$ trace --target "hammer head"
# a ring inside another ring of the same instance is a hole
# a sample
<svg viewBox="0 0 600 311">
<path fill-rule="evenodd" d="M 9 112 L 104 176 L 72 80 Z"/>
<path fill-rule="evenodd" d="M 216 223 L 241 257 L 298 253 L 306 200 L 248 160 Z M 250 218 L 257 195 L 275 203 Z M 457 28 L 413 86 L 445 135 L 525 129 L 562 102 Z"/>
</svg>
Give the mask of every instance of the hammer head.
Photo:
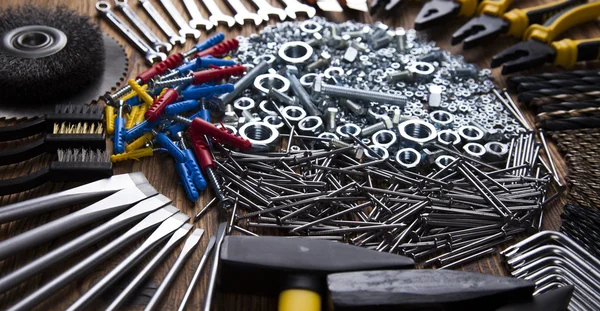
<svg viewBox="0 0 600 311">
<path fill-rule="evenodd" d="M 232 236 L 226 236 L 222 245 L 221 255 L 220 286 L 222 291 L 259 295 L 277 295 L 286 284 L 289 275 L 307 275 L 320 279 L 321 284 L 325 285 L 325 279 L 327 274 L 339 272 L 370 270 L 410 268 L 415 264 L 412 259 L 398 255 L 378 252 L 355 246 L 330 241 L 305 238 Z"/>
</svg>

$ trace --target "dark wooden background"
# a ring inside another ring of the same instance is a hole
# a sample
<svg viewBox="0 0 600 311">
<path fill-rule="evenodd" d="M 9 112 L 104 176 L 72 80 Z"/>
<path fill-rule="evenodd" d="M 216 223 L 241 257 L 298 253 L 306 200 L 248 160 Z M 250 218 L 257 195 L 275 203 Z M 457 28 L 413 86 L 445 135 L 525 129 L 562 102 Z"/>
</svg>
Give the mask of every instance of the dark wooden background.
<svg viewBox="0 0 600 311">
<path fill-rule="evenodd" d="M 203 206 L 213 197 L 211 190 L 205 191 L 199 201 L 193 204 L 186 199 L 183 189 L 179 186 L 172 159 L 160 155 L 148 159 L 119 163 L 115 167 L 115 174 L 138 171 L 142 171 L 157 190 L 173 200 L 173 204 L 192 217 Z M 442 48 L 451 50 L 453 54 L 463 54 L 467 60 L 483 68 L 488 67 L 491 56 L 518 40 L 504 36 L 483 47 L 463 52 L 460 46 L 451 47 L 449 43 L 452 32 L 465 22 L 468 18 L 457 18 L 453 21 L 428 31 L 429 38 L 436 41 Z M 120 254 L 97 266 L 89 275 L 74 282 L 38 306 L 35 310 L 56 310 L 65 309 L 116 265 L 136 247 L 143 243 L 141 239 Z M 219 220 L 218 210 L 212 209 L 195 226 L 206 231 L 198 249 L 188 261 L 163 302 L 163 310 L 172 310 L 177 308 L 207 243 L 209 237 L 215 234 Z M 26 2 L 46 6 L 65 5 L 82 13 L 90 15 L 104 31 L 112 35 L 125 46 L 129 59 L 128 77 L 132 77 L 146 68 L 143 56 L 127 43 L 125 39 L 96 14 L 95 0 L 32 0 Z M 0 309 L 6 308 L 51 279 L 92 252 L 102 247 L 106 242 L 94 245 L 38 276 L 0 296 Z M 391 26 L 412 27 L 414 19 L 423 2 L 410 1 L 405 7 L 394 10 L 388 18 L 372 17 L 368 14 L 352 11 L 336 14 L 323 14 L 329 19 L 335 21 L 355 20 L 365 22 L 380 20 Z M 219 294 L 213 306 L 215 310 L 276 310 L 276 300 L 272 298 L 225 295 Z M 4 275 L 20 266 L 88 230 L 88 227 L 0 262 L 0 274 Z M 125 308 L 132 310 L 141 310 L 152 294 L 153 290 L 163 278 L 179 254 L 180 247 L 173 252 L 155 272 L 145 286 Z M 0 239 L 5 239 L 62 216 L 77 208 L 59 210 L 49 214 L 5 224 L 0 227 Z M 0 168 L 0 176 L 4 179 L 25 175 L 38 170 L 51 160 L 51 156 L 45 155 L 28 161 Z M 0 197 L 0 206 L 63 190 L 73 186 L 66 184 L 48 184 L 33 190 L 13 196 Z M 491 274 L 506 275 L 500 256 L 495 255 L 462 267 L 463 270 Z M 103 309 L 144 265 L 127 275 L 108 292 L 96 300 L 93 309 Z M 565 199 L 561 198 L 547 207 L 544 222 L 544 229 L 555 229 L 559 228 L 561 207 Z M 188 310 L 199 310 L 203 305 L 208 276 L 206 269 L 188 304 Z M 221 25 L 215 30 L 224 32 L 228 38 L 240 35 L 248 35 L 261 30 L 253 25 L 247 24 L 243 27 L 236 26 L 230 29 Z M 574 38 L 590 38 L 599 33 L 595 24 L 581 26 L 565 35 Z M 136 1 L 129 1 L 131 5 L 161 39 L 168 40 Z M 564 162 L 551 142 L 550 146 L 562 176 L 566 170 Z M 25 3 L 21 0 L 0 0 L 0 8 Z M 545 0 L 525 0 L 518 3 L 519 7 L 525 7 L 545 2 Z M 504 80 L 497 68 L 493 72 L 500 87 L 504 87 Z M 165 19 L 170 21 L 166 12 L 158 1 L 152 1 Z M 190 48 L 194 40 L 189 38 L 185 46 L 176 48 L 172 52 L 184 51 Z M 187 13 L 180 0 L 172 0 L 185 17 Z M 231 12 L 223 0 L 216 0 L 224 12 Z M 197 1 L 204 16 L 208 17 L 208 11 Z M 278 0 L 268 0 L 276 6 L 283 6 Z M 12 143 L 3 143 L 0 148 L 11 147 Z M 243 0 L 248 8 L 252 8 L 250 1 Z M 143 263 L 148 262 L 155 254 L 150 254 Z M 214 29 L 209 34 L 203 33 L 201 40 L 212 34 Z M 533 121 L 531 114 L 527 112 L 528 120 Z M 175 30 L 176 25 L 171 23 Z"/>
</svg>

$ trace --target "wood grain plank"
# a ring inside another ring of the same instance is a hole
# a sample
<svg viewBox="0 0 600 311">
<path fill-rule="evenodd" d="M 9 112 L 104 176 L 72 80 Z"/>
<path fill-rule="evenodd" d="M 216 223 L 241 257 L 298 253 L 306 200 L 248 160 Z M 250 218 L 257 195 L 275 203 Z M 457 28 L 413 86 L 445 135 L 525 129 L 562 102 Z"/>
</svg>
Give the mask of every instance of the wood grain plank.
<svg viewBox="0 0 600 311">
<path fill-rule="evenodd" d="M 203 192 L 201 199 L 193 204 L 187 200 L 182 188 L 178 185 L 172 159 L 159 155 L 152 158 L 116 164 L 115 174 L 136 171 L 143 171 L 158 191 L 171 198 L 176 206 L 191 217 L 214 196 L 211 190 Z M 463 52 L 460 46 L 450 47 L 449 42 L 450 34 L 468 20 L 464 18 L 456 18 L 452 23 L 426 32 L 429 38 L 438 42 L 439 46 L 457 55 L 462 54 L 467 61 L 477 64 L 482 68 L 488 67 L 491 56 L 517 41 L 511 38 L 501 38 L 485 46 Z M 223 220 L 216 210 L 210 210 L 195 226 L 207 230 L 198 249 L 187 263 L 162 303 L 162 310 L 173 310 L 178 306 L 210 236 L 215 234 L 218 222 Z M 65 309 L 137 246 L 141 244 L 141 239 L 118 255 L 92 270 L 88 276 L 73 283 L 40 305 L 35 310 L 56 310 Z M 27 3 L 48 6 L 65 5 L 83 14 L 88 14 L 101 26 L 102 30 L 112 35 L 125 46 L 130 62 L 128 77 L 134 76 L 146 68 L 143 57 L 127 43 L 125 39 L 96 14 L 94 0 L 77 1 L 61 0 L 32 0 Z M 5 308 L 13 304 L 25 295 L 46 282 L 106 243 L 101 242 L 61 263 L 51 270 L 0 296 L 0 308 Z M 391 16 L 382 19 L 356 12 L 346 12 L 342 14 L 322 14 L 332 21 L 354 20 L 364 22 L 382 21 L 390 26 L 411 28 L 415 17 L 423 2 L 412 2 L 403 8 L 396 10 Z M 219 310 L 238 310 L 255 311 L 276 309 L 276 302 L 274 298 L 228 295 L 220 295 L 216 300 Z M 0 273 L 3 275 L 36 257 L 76 236 L 76 232 L 62 238 L 6 260 L 0 263 Z M 68 209 L 0 226 L 0 239 L 4 239 L 66 214 Z M 71 185 L 59 183 L 47 185 L 18 195 L 0 197 L 0 206 L 65 189 Z M 464 266 L 462 270 L 502 275 L 507 274 L 498 255 Z M 0 167 L 0 175 L 4 178 L 19 176 L 38 169 L 50 158 L 37 159 L 6 167 Z M 544 229 L 557 229 L 560 224 L 560 210 L 565 200 L 562 198 L 547 206 L 544 223 Z M 145 297 L 162 279 L 178 255 L 179 247 L 157 270 L 146 285 Z M 197 310 L 201 308 L 207 284 L 206 270 L 188 304 L 189 310 Z M 243 27 L 228 28 L 222 25 L 215 30 L 224 32 L 228 38 L 240 35 L 248 35 L 256 32 L 260 29 L 248 24 Z M 167 41 L 166 37 L 135 0 L 129 3 L 160 39 Z M 582 26 L 566 34 L 574 38 L 594 37 L 600 33 L 594 24 Z M 567 168 L 554 143 L 549 145 L 561 176 L 565 175 Z M 96 300 L 94 310 L 106 306 L 114 296 L 114 291 Z M 134 302 L 125 307 L 129 310 L 142 310 L 144 305 L 135 303 L 145 301 L 142 293 Z M 176 27 L 158 1 L 154 1 L 157 8 L 175 30 Z M 0 0 L 1 7 L 23 4 L 22 0 Z M 492 72 L 500 87 L 505 86 L 504 79 L 497 69 Z M 547 2 L 543 0 L 527 0 L 518 3 L 522 7 Z M 193 46 L 193 40 L 187 40 L 185 46 L 175 48 L 172 52 L 186 51 Z M 180 0 L 172 0 L 185 17 L 189 18 Z M 224 1 L 217 1 L 223 12 L 231 12 Z M 208 11 L 197 1 L 203 16 L 208 17 Z M 528 120 L 532 123 L 533 117 L 530 111 L 526 111 Z M 117 287 L 122 289 L 131 273 Z M 276 6 L 283 6 L 277 0 L 269 0 Z M 201 40 L 212 34 L 214 30 L 207 35 L 204 31 Z M 244 0 L 248 8 L 252 7 L 248 1 Z M 271 19 L 270 24 L 276 23 Z"/>
</svg>

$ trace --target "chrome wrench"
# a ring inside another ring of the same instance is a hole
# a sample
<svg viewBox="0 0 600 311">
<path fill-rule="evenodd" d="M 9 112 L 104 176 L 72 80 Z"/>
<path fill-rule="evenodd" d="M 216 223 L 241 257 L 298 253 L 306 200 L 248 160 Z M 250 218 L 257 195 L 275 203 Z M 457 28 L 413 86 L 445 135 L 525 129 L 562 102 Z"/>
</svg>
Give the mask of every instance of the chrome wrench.
<svg viewBox="0 0 600 311">
<path fill-rule="evenodd" d="M 224 22 L 229 26 L 227 27 L 232 27 L 234 26 L 236 22 L 234 18 L 223 13 L 219 7 L 214 1 L 215 0 L 202 0 L 203 3 L 208 10 L 211 14 L 210 18 L 209 16 L 209 21 L 210 21 L 215 25 L 213 26 L 218 26 L 219 21 L 220 22 Z"/>
<path fill-rule="evenodd" d="M 154 50 L 166 53 L 172 49 L 172 45 L 167 42 L 162 42 L 148 27 L 128 4 L 126 0 L 115 0 L 115 6 L 119 8 L 123 13 L 139 30 L 153 46 Z"/>
<path fill-rule="evenodd" d="M 234 18 L 237 22 L 239 24 L 243 26 L 245 20 L 253 20 L 256 26 L 260 25 L 264 20 L 261 16 L 255 13 L 250 12 L 244 5 L 240 0 L 227 0 L 229 5 L 236 14 Z"/>
<path fill-rule="evenodd" d="M 183 0 L 184 5 L 192 18 L 189 23 L 190 27 L 197 29 L 201 25 L 205 27 L 207 32 L 215 26 L 210 21 L 203 17 L 196 4 L 194 0 Z"/>
<path fill-rule="evenodd" d="M 256 6 L 257 10 L 257 14 L 262 17 L 265 21 L 269 21 L 269 16 L 271 15 L 275 15 L 279 17 L 280 21 L 284 21 L 287 17 L 287 13 L 282 9 L 273 6 L 265 0 L 252 0 L 253 4 Z"/>
<path fill-rule="evenodd" d="M 293 19 L 296 19 L 297 16 L 296 13 L 302 12 L 304 13 L 310 18 L 314 17 L 316 13 L 316 9 L 315 8 L 299 2 L 300 1 L 294 0 L 281 0 L 286 6 L 285 10 L 288 16 Z"/>
<path fill-rule="evenodd" d="M 173 20 L 178 25 L 179 29 L 179 34 L 184 37 L 188 36 L 192 36 L 197 40 L 201 35 L 200 31 L 191 27 L 181 15 L 178 10 L 173 4 L 170 0 L 159 0 L 163 6 L 167 11 Z"/>
<path fill-rule="evenodd" d="M 154 50 L 145 42 L 128 26 L 117 16 L 110 10 L 110 4 L 106 1 L 98 1 L 96 4 L 96 9 L 104 14 L 107 19 L 116 27 L 136 46 L 138 50 L 144 54 L 147 61 L 151 64 L 157 61 L 161 61 L 167 58 L 166 54 Z"/>
<path fill-rule="evenodd" d="M 184 36 L 179 36 L 164 19 L 149 0 L 139 0 L 139 1 L 147 12 L 161 29 L 169 38 L 171 44 L 173 45 L 177 44 L 184 45 L 186 40 Z"/>
</svg>

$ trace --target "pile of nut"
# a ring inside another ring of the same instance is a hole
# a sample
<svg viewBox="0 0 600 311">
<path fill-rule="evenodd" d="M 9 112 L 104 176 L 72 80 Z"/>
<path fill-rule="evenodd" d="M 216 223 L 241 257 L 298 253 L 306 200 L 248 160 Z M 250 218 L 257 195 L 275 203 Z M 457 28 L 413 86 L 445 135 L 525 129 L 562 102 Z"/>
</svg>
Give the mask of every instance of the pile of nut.
<svg viewBox="0 0 600 311">
<path fill-rule="evenodd" d="M 277 228 L 291 235 L 338 240 L 382 251 L 399 253 L 445 267 L 453 267 L 493 252 L 496 246 L 527 230 L 540 230 L 544 206 L 555 197 L 547 197 L 548 186 L 557 179 L 540 155 L 540 145 L 512 100 L 495 89 L 489 70 L 478 71 L 460 57 L 441 50 L 412 30 L 390 29 L 382 24 L 369 25 L 352 22 L 334 24 L 320 17 L 302 22 L 286 22 L 267 27 L 259 34 L 237 38 L 241 44 L 231 57 L 247 67 L 247 74 L 235 82 L 236 91 L 221 96 L 212 106 L 224 112 L 222 125 L 252 143 L 254 152 L 238 152 L 213 144 L 221 157 L 216 161 L 220 185 L 216 191 L 220 201 L 231 207 L 230 229 L 253 235 L 249 229 Z"/>
<path fill-rule="evenodd" d="M 225 114 L 222 120 L 226 127 L 257 145 L 264 145 L 272 151 L 279 146 L 279 134 L 289 132 L 288 124 L 294 126 L 295 134 L 352 142 L 351 136 L 355 136 L 377 153 L 406 168 L 421 167 L 436 162 L 436 153 L 423 146 L 432 141 L 454 148 L 471 157 L 498 160 L 507 154 L 507 143 L 514 134 L 526 131 L 506 106 L 508 101 L 494 90 L 489 69 L 478 71 L 460 57 L 441 50 L 413 30 L 390 29 L 383 24 L 370 25 L 352 22 L 336 24 L 317 17 L 303 22 L 286 22 L 267 27 L 259 34 L 237 38 L 241 44 L 232 57 L 251 71 L 262 62 L 268 63 L 268 72 L 258 75 L 250 89 L 244 90 L 241 96 L 221 107 Z M 278 104 L 283 120 L 271 103 Z M 292 150 L 298 150 L 307 146 L 291 145 Z"/>
</svg>

